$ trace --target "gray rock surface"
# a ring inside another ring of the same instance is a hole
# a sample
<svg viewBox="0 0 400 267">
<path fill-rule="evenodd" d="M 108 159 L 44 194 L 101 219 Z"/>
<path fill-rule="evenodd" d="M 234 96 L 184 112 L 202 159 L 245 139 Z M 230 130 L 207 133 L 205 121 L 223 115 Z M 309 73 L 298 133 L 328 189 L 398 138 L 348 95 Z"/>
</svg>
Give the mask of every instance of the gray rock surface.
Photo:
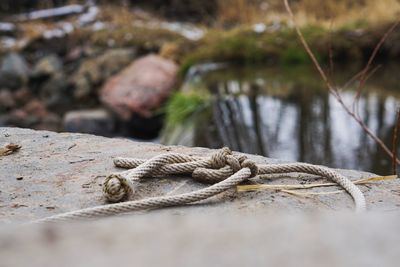
<svg viewBox="0 0 400 267">
<path fill-rule="evenodd" d="M 103 266 L 127 264 L 137 266 L 303 266 L 398 266 L 400 255 L 398 226 L 400 222 L 400 181 L 396 180 L 360 187 L 365 194 L 369 210 L 367 214 L 356 215 L 352 213 L 353 202 L 347 194 L 323 195 L 310 198 L 305 198 L 272 191 L 238 193 L 232 190 L 197 204 L 148 212 L 139 212 L 92 222 L 61 225 L 34 225 L 18 226 L 10 223 L 26 222 L 67 211 L 104 204 L 101 189 L 101 183 L 107 174 L 119 170 L 112 165 L 112 157 L 125 156 L 148 158 L 162 153 L 175 152 L 204 156 L 213 152 L 208 149 L 171 146 L 135 142 L 125 139 L 112 139 L 83 134 L 57 133 L 14 128 L 0 128 L 0 144 L 15 143 L 22 146 L 18 152 L 0 158 L 0 222 L 0 250 L 1 266 Z M 188 192 L 205 186 L 186 177 L 166 177 L 142 181 L 135 198 Z M 322 179 L 305 175 L 295 181 L 291 175 L 281 175 L 261 182 L 268 183 L 309 183 Z M 371 174 L 347 170 L 339 170 L 351 179 L 371 176 Z M 259 163 L 275 163 L 280 161 L 252 155 L 248 157 Z M 336 190 L 331 187 L 315 191 Z"/>
<path fill-rule="evenodd" d="M 63 129 L 68 132 L 75 132 L 95 134 L 105 136 L 111 135 L 114 132 L 116 124 L 114 119 L 112 115 L 107 111 L 103 109 L 94 109 L 92 110 L 82 110 L 70 111 L 65 114 L 63 121 Z"/>
<path fill-rule="evenodd" d="M 2 87 L 10 89 L 16 89 L 26 83 L 29 77 L 30 71 L 28 64 L 22 56 L 16 53 L 10 53 L 5 55 L 1 62 L 0 71 L 0 83 Z"/>
<path fill-rule="evenodd" d="M 73 102 L 73 90 L 66 77 L 62 72 L 60 72 L 55 74 L 49 79 L 45 82 L 43 84 L 40 90 L 40 99 L 45 103 L 47 107 L 56 109 L 61 110 L 69 110 Z"/>
<path fill-rule="evenodd" d="M 58 133 L 15 128 L 0 128 L 0 144 L 15 143 L 23 146 L 19 152 L 5 157 L 0 157 L 0 175 L 1 179 L 0 208 L 1 221 L 27 221 L 44 217 L 67 211 L 104 204 L 101 185 L 106 175 L 120 170 L 113 166 L 112 159 L 117 156 L 126 156 L 144 158 L 149 158 L 162 153 L 175 152 L 197 155 L 209 155 L 213 151 L 203 148 L 193 148 L 174 146 L 164 146 L 156 144 L 134 142 L 126 139 L 108 138 L 82 134 Z M 206 201 L 207 205 L 201 205 L 195 208 L 177 208 L 186 213 L 207 212 L 211 209 L 216 209 L 220 212 L 242 209 L 255 211 L 260 210 L 272 211 L 277 210 L 297 211 L 314 210 L 353 210 L 353 203 L 351 197 L 346 194 L 323 195 L 313 198 L 304 198 L 271 191 L 238 193 L 232 190 Z M 398 210 L 400 203 L 399 180 L 395 180 L 367 186 L 359 186 L 366 196 L 369 210 L 383 211 Z M 206 186 L 185 177 L 176 178 L 166 177 L 162 179 L 150 179 L 143 181 L 135 197 L 138 199 L 146 197 L 187 192 Z M 258 182 L 277 183 L 308 183 L 317 180 L 307 175 L 303 175 L 300 181 L 294 181 L 290 175 L 280 175 L 275 179 L 270 179 Z M 352 179 L 369 176 L 372 174 L 346 170 L 341 170 L 345 175 Z M 250 155 L 249 157 L 259 163 L 266 163 L 277 162 L 276 160 Z M 333 190 L 332 187 L 318 190 Z"/>
<path fill-rule="evenodd" d="M 0 89 L 0 112 L 3 111 L 3 112 L 14 107 L 15 107 L 16 103 L 14 102 L 16 102 L 13 95 L 11 91 L 7 89 Z"/>
<path fill-rule="evenodd" d="M 45 76 L 50 76 L 62 71 L 63 63 L 61 59 L 57 55 L 53 54 L 50 55 L 46 56 L 41 59 L 37 62 L 33 68 L 32 73 L 32 75 L 36 77 Z"/>
</svg>

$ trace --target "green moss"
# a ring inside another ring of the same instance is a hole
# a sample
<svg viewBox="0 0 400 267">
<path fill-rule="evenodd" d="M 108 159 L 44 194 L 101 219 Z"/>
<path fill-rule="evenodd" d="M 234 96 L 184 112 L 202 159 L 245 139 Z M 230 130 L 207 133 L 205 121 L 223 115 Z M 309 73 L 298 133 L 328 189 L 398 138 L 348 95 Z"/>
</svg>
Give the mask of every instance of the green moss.
<svg viewBox="0 0 400 267">
<path fill-rule="evenodd" d="M 209 33 L 194 49 L 183 55 L 180 73 L 183 74 L 193 65 L 206 62 L 224 62 L 252 64 L 262 63 L 267 57 L 271 57 L 274 52 L 270 47 L 271 45 L 266 45 L 261 35 L 258 35 L 251 31 L 241 29 L 237 29 L 227 32 L 219 31 L 215 30 Z"/>
<path fill-rule="evenodd" d="M 205 92 L 189 92 L 191 93 L 176 92 L 170 99 L 166 105 L 166 121 L 167 127 L 175 126 L 180 124 L 192 116 L 192 115 L 201 111 L 209 105 L 210 99 L 209 93 Z"/>
<path fill-rule="evenodd" d="M 291 29 L 284 29 L 278 32 L 272 32 L 256 33 L 250 28 L 241 27 L 227 32 L 216 30 L 210 31 L 200 43 L 181 58 L 181 65 L 180 74 L 184 75 L 191 66 L 196 64 L 213 61 L 228 62 L 252 65 L 262 63 L 270 62 L 286 65 L 307 64 L 311 63 L 309 57 L 299 41 L 295 32 Z M 322 36 L 326 35 L 326 31 L 320 27 L 312 26 L 308 26 L 302 30 L 306 39 L 313 45 L 317 47 L 314 51 L 318 59 L 325 60 L 322 56 L 320 45 L 325 45 L 322 40 Z"/>
<path fill-rule="evenodd" d="M 283 52 L 282 57 L 282 62 L 287 65 L 296 64 L 300 64 L 309 63 L 310 61 L 310 59 L 308 55 L 304 49 L 297 47 L 289 47 Z"/>
<path fill-rule="evenodd" d="M 309 25 L 305 27 L 304 27 L 301 29 L 302 33 L 306 39 L 309 38 L 314 38 L 326 35 L 328 32 L 326 29 L 320 26 L 316 25 Z M 291 34 L 295 34 L 293 30 Z"/>
<path fill-rule="evenodd" d="M 179 68 L 178 73 L 178 74 L 181 78 L 185 77 L 186 73 L 188 72 L 191 67 L 199 63 L 199 61 L 194 57 L 187 57 L 182 63 Z"/>
</svg>

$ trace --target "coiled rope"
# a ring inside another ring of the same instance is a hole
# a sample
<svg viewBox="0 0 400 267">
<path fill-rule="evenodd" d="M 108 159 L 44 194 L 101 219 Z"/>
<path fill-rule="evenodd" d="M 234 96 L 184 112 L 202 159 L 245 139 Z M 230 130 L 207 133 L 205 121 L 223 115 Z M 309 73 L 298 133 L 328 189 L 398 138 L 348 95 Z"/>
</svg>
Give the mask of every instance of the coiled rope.
<svg viewBox="0 0 400 267">
<path fill-rule="evenodd" d="M 266 174 L 278 174 L 296 172 L 323 176 L 335 182 L 346 190 L 353 197 L 356 212 L 362 212 L 366 210 L 366 204 L 364 196 L 357 186 L 348 179 L 335 171 L 326 167 L 302 163 L 293 163 L 258 165 L 244 156 L 235 154 L 228 148 L 222 148 L 209 157 L 195 157 L 182 154 L 172 153 L 163 154 L 147 160 L 128 158 L 116 158 L 114 162 L 115 166 L 129 169 L 122 172 L 109 175 L 105 180 L 103 186 L 104 195 L 108 201 L 115 203 L 106 205 L 93 207 L 65 213 L 43 219 L 35 222 L 52 222 L 90 219 L 115 215 L 135 211 L 183 205 L 206 199 L 223 192 L 257 175 Z M 211 186 L 195 191 L 178 195 L 154 197 L 133 201 L 119 202 L 129 198 L 134 192 L 138 182 L 143 178 L 166 175 L 183 175 L 181 174 L 191 175 L 194 179 L 206 183 L 211 183 Z"/>
</svg>

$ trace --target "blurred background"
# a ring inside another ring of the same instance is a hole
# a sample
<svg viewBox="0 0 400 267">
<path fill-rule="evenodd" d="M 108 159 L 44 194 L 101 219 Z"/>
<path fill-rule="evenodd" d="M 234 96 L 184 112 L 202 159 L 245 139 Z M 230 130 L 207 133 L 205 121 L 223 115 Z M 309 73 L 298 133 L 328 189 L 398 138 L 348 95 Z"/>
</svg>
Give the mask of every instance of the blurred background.
<svg viewBox="0 0 400 267">
<path fill-rule="evenodd" d="M 59 131 L 78 132 L 171 144 L 217 148 L 225 145 L 235 150 L 291 161 L 300 161 L 340 168 L 350 168 L 385 174 L 392 172 L 392 160 L 329 92 L 301 44 L 294 30 L 294 26 L 281 0 L 133 0 L 129 1 L 1 0 L 0 5 L 0 125 Z M 393 134 L 397 124 L 396 114 L 400 101 L 400 27 L 395 27 L 386 38 L 364 75 L 357 75 L 367 64 L 374 50 L 387 31 L 400 18 L 400 0 L 328 0 L 324 1 L 304 0 L 293 0 L 288 2 L 293 10 L 296 23 L 329 77 L 330 82 L 336 86 L 343 101 L 383 143 L 398 154 L 398 144 L 393 145 Z"/>
</svg>

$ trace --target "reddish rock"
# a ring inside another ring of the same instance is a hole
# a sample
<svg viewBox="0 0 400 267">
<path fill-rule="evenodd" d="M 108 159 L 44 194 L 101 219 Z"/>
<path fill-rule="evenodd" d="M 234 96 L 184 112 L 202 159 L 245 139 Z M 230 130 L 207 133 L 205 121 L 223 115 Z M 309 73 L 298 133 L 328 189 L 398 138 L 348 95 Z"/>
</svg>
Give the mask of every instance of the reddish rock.
<svg viewBox="0 0 400 267">
<path fill-rule="evenodd" d="M 8 113 L 3 123 L 7 125 L 19 127 L 25 127 L 37 129 L 42 129 L 53 130 L 55 131 L 60 129 L 60 118 L 55 114 L 47 110 L 46 106 L 40 101 L 36 99 L 33 99 L 21 108 L 15 109 Z"/>
<path fill-rule="evenodd" d="M 16 101 L 17 101 L 19 105 L 24 105 L 32 98 L 32 94 L 30 90 L 28 88 L 24 87 L 22 88 L 21 88 L 16 91 L 15 90 L 14 97 Z"/>
<path fill-rule="evenodd" d="M 61 119 L 57 114 L 49 112 L 47 116 L 40 121 L 39 123 L 34 126 L 34 129 L 41 130 L 55 131 L 59 131 L 61 128 Z"/>
<path fill-rule="evenodd" d="M 4 89 L 0 89 L 0 111 L 5 110 L 6 110 L 13 108 L 16 104 L 13 95 L 10 90 Z"/>
<path fill-rule="evenodd" d="M 101 100 L 106 105 L 120 117 L 125 120 L 131 119 L 132 115 L 136 114 L 146 118 L 151 117 L 152 111 L 160 106 L 172 92 L 176 80 L 177 70 L 177 65 L 171 61 L 155 55 L 150 55 L 141 58 L 135 61 L 121 72 L 110 79 L 104 86 L 101 91 Z"/>
<path fill-rule="evenodd" d="M 75 87 L 74 96 L 77 100 L 81 100 L 86 99 L 95 93 L 97 93 L 97 89 L 102 83 L 128 65 L 132 61 L 136 54 L 135 50 L 131 49 L 112 49 L 107 51 L 106 51 L 101 55 L 84 60 L 75 74 L 73 74 L 70 80 Z"/>
<path fill-rule="evenodd" d="M 11 112 L 11 119 L 14 121 L 21 121 L 25 120 L 28 116 L 27 112 L 22 109 L 16 109 L 12 111 Z"/>
<path fill-rule="evenodd" d="M 45 105 L 41 101 L 34 99 L 24 106 L 24 109 L 28 114 L 33 115 L 41 119 L 45 118 L 48 114 L 48 111 Z"/>
</svg>

